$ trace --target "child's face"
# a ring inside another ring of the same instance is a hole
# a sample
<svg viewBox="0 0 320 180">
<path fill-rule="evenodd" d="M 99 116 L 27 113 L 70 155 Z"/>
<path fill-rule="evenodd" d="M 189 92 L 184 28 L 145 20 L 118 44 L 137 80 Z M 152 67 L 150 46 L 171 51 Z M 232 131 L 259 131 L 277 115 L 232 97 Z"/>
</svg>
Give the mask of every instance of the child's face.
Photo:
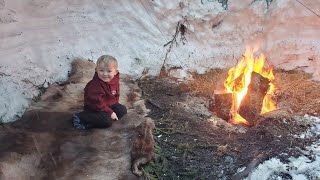
<svg viewBox="0 0 320 180">
<path fill-rule="evenodd" d="M 96 69 L 96 73 L 97 71 L 98 76 L 102 81 L 106 82 L 110 82 L 118 72 L 116 64 L 112 63 L 107 63 L 101 62 L 97 65 Z"/>
</svg>

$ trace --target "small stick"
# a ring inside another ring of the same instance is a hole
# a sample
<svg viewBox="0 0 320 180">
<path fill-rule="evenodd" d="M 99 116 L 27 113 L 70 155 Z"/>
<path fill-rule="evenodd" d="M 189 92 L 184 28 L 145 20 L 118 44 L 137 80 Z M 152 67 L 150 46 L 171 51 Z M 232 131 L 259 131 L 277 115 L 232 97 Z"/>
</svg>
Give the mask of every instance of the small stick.
<svg viewBox="0 0 320 180">
<path fill-rule="evenodd" d="M 256 167 L 263 161 L 265 160 L 266 156 L 266 154 L 262 153 L 260 154 L 252 160 L 248 166 L 241 172 L 231 177 L 230 180 L 241 180 L 248 176 L 251 171 Z"/>
<path fill-rule="evenodd" d="M 145 100 L 152 105 L 160 109 L 161 110 L 163 110 L 162 106 L 161 108 L 160 105 L 157 105 L 159 104 L 155 102 L 150 99 Z"/>
</svg>

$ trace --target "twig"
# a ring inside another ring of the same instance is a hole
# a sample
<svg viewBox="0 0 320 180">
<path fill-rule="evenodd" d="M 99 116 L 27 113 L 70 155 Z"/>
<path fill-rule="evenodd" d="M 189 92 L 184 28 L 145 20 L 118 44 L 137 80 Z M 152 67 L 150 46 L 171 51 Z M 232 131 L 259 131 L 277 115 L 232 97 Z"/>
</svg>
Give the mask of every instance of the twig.
<svg viewBox="0 0 320 180">
<path fill-rule="evenodd" d="M 309 66 L 297 66 L 296 68 L 292 69 L 293 71 L 299 69 L 300 68 L 304 68 Z"/>
<path fill-rule="evenodd" d="M 152 105 L 162 110 L 164 109 L 159 106 L 161 105 L 159 105 L 155 102 L 154 102 L 150 99 L 145 100 Z"/>
<path fill-rule="evenodd" d="M 185 20 L 182 22 L 179 21 L 176 26 L 176 30 L 175 33 L 170 41 L 165 44 L 164 46 L 165 48 L 168 44 L 169 46 L 166 53 L 163 63 L 161 67 L 160 76 L 163 74 L 161 74 L 164 70 L 165 72 L 165 65 L 167 61 L 167 58 L 169 53 L 173 47 L 174 43 L 177 47 L 178 45 L 177 38 L 180 33 L 180 39 L 184 45 L 187 40 L 185 36 L 186 29 L 187 29 L 184 23 L 188 23 L 187 19 L 183 19 Z M 177 58 L 179 57 L 176 54 Z"/>
<path fill-rule="evenodd" d="M 0 76 L 11 76 L 5 73 L 1 72 L 0 72 Z"/>
<path fill-rule="evenodd" d="M 280 63 L 274 66 L 277 67 L 283 64 L 289 63 L 289 61 L 285 61 L 285 62 Z"/>
<path fill-rule="evenodd" d="M 172 128 L 156 128 L 156 130 L 164 134 L 169 135 L 175 134 L 178 132 L 176 131 Z M 163 129 L 167 129 L 169 131 L 161 130 Z"/>
<path fill-rule="evenodd" d="M 231 177 L 230 180 L 241 180 L 248 176 L 250 172 L 262 162 L 266 159 L 266 154 L 262 153 L 260 154 L 252 160 L 248 166 L 241 172 Z"/>
<path fill-rule="evenodd" d="M 31 81 L 27 79 L 23 79 L 24 82 L 30 83 L 35 87 L 40 90 L 46 89 L 44 87 L 44 86 L 46 82 L 46 78 L 45 80 L 41 85 L 37 85 L 32 82 Z"/>
<path fill-rule="evenodd" d="M 296 1 L 306 8 L 311 12 L 320 18 L 320 15 L 318 14 L 307 6 L 298 0 L 296 0 Z"/>
<path fill-rule="evenodd" d="M 177 43 L 176 39 L 179 33 L 179 29 L 180 23 L 179 21 L 178 24 L 177 24 L 175 33 L 170 41 L 164 45 L 165 48 L 168 44 L 169 46 L 169 48 L 167 50 L 163 63 L 161 67 L 161 69 L 162 71 L 165 66 L 167 59 L 167 57 L 172 48 L 174 43 L 177 45 Z"/>
</svg>

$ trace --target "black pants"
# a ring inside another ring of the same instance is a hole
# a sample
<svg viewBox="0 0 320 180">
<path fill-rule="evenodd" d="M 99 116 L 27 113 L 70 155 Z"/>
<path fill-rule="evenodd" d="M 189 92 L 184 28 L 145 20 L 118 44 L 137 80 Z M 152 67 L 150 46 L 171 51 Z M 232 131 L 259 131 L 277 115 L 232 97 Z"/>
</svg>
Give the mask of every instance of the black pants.
<svg viewBox="0 0 320 180">
<path fill-rule="evenodd" d="M 81 123 L 87 128 L 85 129 L 96 128 L 106 128 L 111 126 L 112 124 L 111 114 L 101 111 L 86 111 L 86 110 L 79 113 L 79 117 L 81 121 Z M 117 103 L 118 104 L 115 104 L 110 107 L 117 115 L 118 119 L 122 118 L 126 113 L 127 115 L 127 110 L 125 106 L 121 104 Z"/>
</svg>

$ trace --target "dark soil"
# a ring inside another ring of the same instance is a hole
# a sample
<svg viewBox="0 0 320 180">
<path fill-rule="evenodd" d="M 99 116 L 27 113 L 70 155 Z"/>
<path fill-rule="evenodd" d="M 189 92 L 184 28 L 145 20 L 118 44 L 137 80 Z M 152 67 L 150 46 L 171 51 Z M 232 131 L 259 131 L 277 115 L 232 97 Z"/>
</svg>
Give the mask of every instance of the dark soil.
<svg viewBox="0 0 320 180">
<path fill-rule="evenodd" d="M 246 167 L 259 155 L 261 161 L 269 159 L 273 157 L 279 157 L 283 162 L 291 156 L 295 156 L 299 155 L 299 149 L 303 149 L 313 141 L 313 139 L 298 139 L 293 137 L 293 134 L 298 134 L 306 130 L 308 126 L 293 118 L 283 117 L 271 117 L 260 120 L 254 127 L 245 127 L 241 125 L 232 125 L 228 123 L 222 123 L 214 124 L 207 115 L 187 109 L 177 105 L 178 103 L 185 102 L 188 96 L 192 96 L 190 92 L 182 91 L 177 82 L 166 79 L 149 79 L 139 81 L 139 85 L 143 92 L 143 97 L 146 101 L 147 108 L 150 109 L 149 116 L 155 121 L 156 127 L 154 134 L 157 143 L 156 148 L 156 157 L 155 161 L 144 167 L 145 177 L 147 179 L 228 179 L 235 175 L 239 168 Z"/>
</svg>

